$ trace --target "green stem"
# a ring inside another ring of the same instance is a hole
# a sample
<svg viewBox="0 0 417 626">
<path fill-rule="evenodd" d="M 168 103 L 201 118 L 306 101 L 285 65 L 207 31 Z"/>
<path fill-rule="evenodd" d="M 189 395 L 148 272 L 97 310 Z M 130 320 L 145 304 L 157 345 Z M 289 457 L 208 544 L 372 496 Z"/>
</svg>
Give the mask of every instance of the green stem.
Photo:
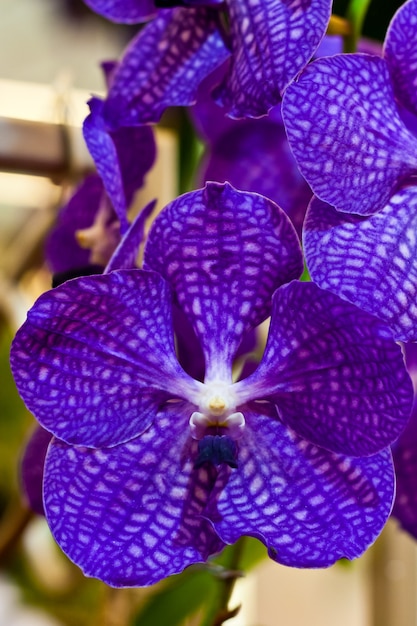
<svg viewBox="0 0 417 626">
<path fill-rule="evenodd" d="M 350 0 L 350 2 L 346 14 L 347 19 L 351 25 L 351 33 L 346 35 L 344 38 L 344 52 L 355 52 L 357 49 L 357 45 L 362 32 L 363 25 L 371 0 Z"/>
<path fill-rule="evenodd" d="M 229 551 L 230 556 L 227 563 L 223 566 L 219 567 L 216 574 L 220 588 L 216 605 L 210 610 L 201 624 L 201 626 L 220 626 L 229 619 L 237 615 L 240 609 L 240 605 L 230 609 L 228 607 L 233 590 L 237 579 L 242 577 L 243 574 L 239 567 L 244 547 L 245 538 L 243 537 L 231 547 Z"/>
</svg>

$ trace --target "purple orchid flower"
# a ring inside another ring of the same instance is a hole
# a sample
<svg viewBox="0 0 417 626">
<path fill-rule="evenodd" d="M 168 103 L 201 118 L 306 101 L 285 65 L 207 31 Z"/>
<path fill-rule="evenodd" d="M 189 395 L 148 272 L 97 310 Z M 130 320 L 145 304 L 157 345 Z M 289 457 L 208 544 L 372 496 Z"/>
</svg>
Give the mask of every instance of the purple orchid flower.
<svg viewBox="0 0 417 626">
<path fill-rule="evenodd" d="M 91 114 L 85 119 L 83 131 L 85 139 L 99 174 L 90 174 L 76 189 L 69 201 L 60 211 L 56 226 L 47 239 L 45 251 L 47 262 L 53 273 L 66 276 L 79 275 L 82 268 L 96 272 L 105 267 L 114 251 L 129 228 L 128 211 L 137 190 L 143 186 L 145 176 L 154 163 L 156 152 L 156 146 L 152 129 L 145 126 L 124 127 L 113 132 L 106 128 L 102 115 L 102 103 L 97 97 L 90 101 Z M 111 61 L 102 65 L 109 84 L 116 65 Z"/>
<path fill-rule="evenodd" d="M 235 120 L 225 117 L 222 111 L 210 97 L 213 85 L 224 77 L 225 67 L 223 66 L 200 84 L 196 105 L 190 111 L 197 130 L 208 146 L 200 162 L 196 178 L 198 186 L 202 186 L 206 181 L 228 182 L 240 190 L 256 192 L 269 198 L 275 202 L 288 214 L 300 237 L 303 222 L 312 192 L 299 171 L 288 144 L 279 106 L 274 107 L 266 117 L 254 120 Z"/>
<path fill-rule="evenodd" d="M 127 211 L 132 202 L 134 194 L 143 184 L 145 174 L 152 166 L 155 160 L 156 148 L 152 129 L 146 126 L 134 125 L 126 125 L 114 131 L 107 127 L 103 115 L 103 102 L 98 98 L 94 97 L 89 102 L 90 114 L 84 121 L 83 130 L 84 138 L 102 181 L 106 192 L 111 202 L 120 224 L 121 233 L 124 234 L 128 228 Z"/>
<path fill-rule="evenodd" d="M 166 207 L 156 219 L 146 244 L 144 270 L 115 270 L 100 276 L 74 279 L 40 297 L 13 342 L 11 362 L 16 384 L 26 404 L 44 428 L 54 434 L 45 459 L 44 502 L 47 520 L 59 545 L 84 572 L 114 586 L 145 586 L 209 557 L 243 535 L 252 535 L 265 543 L 273 560 L 297 567 L 326 567 L 342 556 L 353 558 L 360 555 L 378 535 L 391 511 L 394 483 L 389 446 L 403 429 L 411 409 L 412 390 L 399 347 L 381 322 L 313 284 L 295 281 L 302 271 L 302 255 L 294 229 L 284 212 L 261 195 L 237 191 L 228 184 L 208 183 L 204 189 L 185 194 Z M 201 344 L 205 360 L 204 382 L 191 378 L 181 367 L 175 354 L 172 326 L 173 302 L 187 316 Z M 254 374 L 234 384 L 232 376 L 233 358 L 245 334 L 271 314 L 270 333 L 262 360 Z"/>
<path fill-rule="evenodd" d="M 404 347 L 405 357 L 407 368 L 413 382 L 414 390 L 414 401 L 412 414 L 407 427 L 392 447 L 396 478 L 396 495 L 392 515 L 397 518 L 403 528 L 417 540 L 417 344 L 407 343 Z"/>
<path fill-rule="evenodd" d="M 397 340 L 417 340 L 417 240 L 415 236 L 417 215 L 417 99 L 415 87 L 417 48 L 417 0 L 408 0 L 393 18 L 385 40 L 383 58 L 364 54 L 338 55 L 312 63 L 287 90 L 283 102 L 283 115 L 291 147 L 300 168 L 316 195 L 309 208 L 304 227 L 304 241 L 307 264 L 312 278 L 317 284 L 338 294 L 391 325 Z"/>
<path fill-rule="evenodd" d="M 154 19 L 146 25 L 128 47 L 114 75 L 112 85 L 104 105 L 103 114 L 107 125 L 113 129 L 136 123 L 150 123 L 158 121 L 167 106 L 186 106 L 194 104 L 199 83 L 226 60 L 230 59 L 227 75 L 215 91 L 215 101 L 225 108 L 231 117 L 260 117 L 281 100 L 283 90 L 310 59 L 325 33 L 331 12 L 331 0 L 299 0 L 289 3 L 282 0 L 265 0 L 255 3 L 248 0 L 204 1 L 191 0 L 184 3 L 167 3 L 173 8 L 159 9 Z M 90 1 L 86 3 L 97 12 L 116 21 L 141 21 L 153 12 L 149 0 L 133 0 L 126 2 L 103 0 Z"/>
</svg>

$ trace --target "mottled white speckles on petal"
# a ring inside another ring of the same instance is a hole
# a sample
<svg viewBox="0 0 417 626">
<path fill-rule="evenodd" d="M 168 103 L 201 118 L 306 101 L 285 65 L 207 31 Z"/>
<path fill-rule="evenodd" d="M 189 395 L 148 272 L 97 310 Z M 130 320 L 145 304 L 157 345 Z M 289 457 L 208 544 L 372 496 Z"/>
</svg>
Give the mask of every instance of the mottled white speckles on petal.
<svg viewBox="0 0 417 626">
<path fill-rule="evenodd" d="M 305 223 L 304 239 L 307 264 L 313 280 L 320 286 L 330 290 L 383 320 L 393 329 L 396 339 L 417 341 L 417 312 L 414 301 L 417 288 L 417 251 L 415 233 L 417 229 L 417 187 L 407 187 L 397 193 L 379 213 L 366 219 L 337 213 L 331 206 L 316 199 L 312 201 Z"/>
<path fill-rule="evenodd" d="M 277 289 L 274 295 L 268 340 L 261 363 L 251 376 L 237 383 L 235 387 L 237 396 L 249 400 L 266 398 L 274 402 L 281 420 L 305 439 L 335 452 L 350 455 L 365 455 L 373 454 L 393 443 L 405 426 L 411 409 L 412 397 L 411 383 L 405 370 L 400 347 L 394 342 L 390 331 L 378 319 L 312 283 L 294 282 Z M 350 250 L 342 249 L 341 257 L 347 258 Z"/>
<path fill-rule="evenodd" d="M 310 65 L 286 90 L 283 101 L 283 116 L 291 147 L 301 171 L 317 196 L 342 211 L 362 215 L 372 214 L 382 209 L 400 182 L 417 171 L 417 138 L 407 129 L 399 115 L 387 64 L 379 57 L 361 54 L 335 56 L 318 60 Z"/>
<path fill-rule="evenodd" d="M 45 428 L 63 440 L 80 445 L 105 446 L 128 440 L 146 429 L 154 418 L 161 402 L 169 398 L 187 396 L 188 385 L 194 386 L 193 382 L 182 370 L 175 355 L 171 316 L 171 293 L 163 279 L 155 273 L 138 270 L 126 270 L 105 275 L 82 278 L 70 281 L 43 295 L 29 312 L 27 320 L 16 335 L 11 352 L 11 363 L 17 386 L 27 406 Z M 135 323 L 124 324 L 125 317 L 134 319 Z"/>
<path fill-rule="evenodd" d="M 248 425 L 243 442 L 250 455 L 252 482 L 262 483 L 265 489 L 259 502 L 254 499 L 247 482 L 247 461 L 240 460 L 239 468 L 233 471 L 223 489 L 213 491 L 207 511 L 220 537 L 227 543 L 236 541 L 243 533 L 256 536 L 268 547 L 271 557 L 283 564 L 296 567 L 327 567 L 343 556 L 352 559 L 360 556 L 379 534 L 389 516 L 394 492 L 394 482 L 392 462 L 388 450 L 367 458 L 348 458 L 333 454 L 302 440 L 288 430 L 278 421 L 262 415 L 249 413 Z M 278 491 L 273 486 L 273 480 L 279 477 L 284 488 Z"/>
<path fill-rule="evenodd" d="M 417 116 L 417 92 L 416 88 L 417 80 L 417 0 L 409 0 L 398 10 L 393 19 L 387 32 L 384 47 L 384 57 L 389 67 L 396 95 L 399 101 Z"/>
<path fill-rule="evenodd" d="M 215 90 L 214 95 L 218 103 L 225 107 L 231 117 L 259 117 L 266 114 L 270 108 L 280 101 L 283 90 L 310 59 L 325 33 L 331 10 L 331 2 L 327 0 L 298 1 L 289 3 L 266 0 L 259 2 L 251 2 L 247 0 L 226 0 L 230 17 L 232 57 L 229 71 L 221 86 Z"/>
<path fill-rule="evenodd" d="M 181 306 L 191 321 L 200 340 L 206 357 L 206 379 L 230 381 L 231 363 L 244 333 L 268 317 L 272 292 L 280 285 L 299 276 L 302 270 L 302 259 L 298 239 L 288 218 L 273 202 L 257 194 L 236 191 L 230 184 L 207 183 L 205 188 L 182 196 L 166 207 L 156 220 L 150 233 L 145 251 L 145 266 L 161 273 L 171 285 Z M 187 252 L 198 248 L 199 253 L 192 256 Z"/>
<path fill-rule="evenodd" d="M 100 579 L 113 586 L 147 586 L 171 574 L 178 573 L 191 563 L 202 562 L 223 547 L 212 527 L 202 516 L 214 477 L 213 473 L 207 474 L 207 469 L 194 470 L 196 447 L 189 438 L 186 417 L 177 407 L 169 412 L 172 427 L 166 429 L 158 418 L 148 430 L 146 442 L 142 436 L 126 444 L 100 451 L 79 447 L 72 449 L 56 439 L 51 446 L 45 469 L 45 504 L 47 520 L 56 539 L 64 551 L 86 574 Z M 163 467 L 163 460 L 169 462 Z"/>
</svg>

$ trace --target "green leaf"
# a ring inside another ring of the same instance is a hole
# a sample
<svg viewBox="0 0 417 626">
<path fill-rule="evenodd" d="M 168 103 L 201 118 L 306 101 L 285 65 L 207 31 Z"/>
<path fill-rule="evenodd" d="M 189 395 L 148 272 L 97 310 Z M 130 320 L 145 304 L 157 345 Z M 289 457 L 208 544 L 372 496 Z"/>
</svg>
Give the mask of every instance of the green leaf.
<svg viewBox="0 0 417 626">
<path fill-rule="evenodd" d="M 237 569 L 235 565 L 236 544 L 225 548 L 219 556 L 212 559 L 206 564 L 192 566 L 188 568 L 181 574 L 171 577 L 157 587 L 135 617 L 131 626 L 154 626 L 159 623 L 168 626 L 182 626 L 187 618 L 199 612 L 203 615 L 203 623 L 210 623 L 216 614 L 223 599 L 225 582 L 229 580 L 228 571 Z M 266 548 L 256 539 L 247 537 L 241 540 L 238 569 L 244 572 L 249 570 L 267 556 Z"/>
</svg>

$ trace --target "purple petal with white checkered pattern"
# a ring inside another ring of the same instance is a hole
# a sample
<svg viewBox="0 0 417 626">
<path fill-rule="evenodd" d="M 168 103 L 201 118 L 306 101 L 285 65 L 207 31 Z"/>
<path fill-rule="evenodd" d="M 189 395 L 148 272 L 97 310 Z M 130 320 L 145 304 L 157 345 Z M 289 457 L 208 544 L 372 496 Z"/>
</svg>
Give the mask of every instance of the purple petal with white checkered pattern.
<svg viewBox="0 0 417 626">
<path fill-rule="evenodd" d="M 395 93 L 399 101 L 417 116 L 417 0 L 409 0 L 396 13 L 387 32 L 384 45 L 384 57 L 388 65 L 394 88 Z"/>
<path fill-rule="evenodd" d="M 280 419 L 300 436 L 316 445 L 337 453 L 359 456 L 375 454 L 392 443 L 404 428 L 410 414 L 412 402 L 412 385 L 405 368 L 400 348 L 392 339 L 389 329 L 374 317 L 312 283 L 293 282 L 277 290 L 274 295 L 269 334 L 262 361 L 252 376 L 236 384 L 236 392 L 242 400 L 269 399 L 275 403 Z"/>
<path fill-rule="evenodd" d="M 232 63 L 225 81 L 213 94 L 217 102 L 228 109 L 228 114 L 233 118 L 250 117 L 259 117 L 266 114 L 270 108 L 279 102 L 284 88 L 308 62 L 324 35 L 331 12 L 331 0 L 294 0 L 289 2 L 278 0 L 266 0 L 255 2 L 248 0 L 226 0 L 230 21 L 232 48 Z"/>
<path fill-rule="evenodd" d="M 192 563 L 204 562 L 210 555 L 221 550 L 224 545 L 202 514 L 217 473 L 213 466 L 194 469 L 197 445 L 189 436 L 188 421 L 191 408 L 185 403 L 180 403 L 158 413 L 151 427 L 138 438 L 109 449 L 94 450 L 69 446 L 57 440 L 53 441 L 46 460 L 44 497 L 47 520 L 56 539 L 63 550 L 88 576 L 96 577 L 113 586 L 148 586 L 169 575 L 179 572 Z"/>
<path fill-rule="evenodd" d="M 75 237 L 76 231 L 90 227 L 93 223 L 104 192 L 102 181 L 95 173 L 85 179 L 77 188 L 67 203 L 59 212 L 56 225 L 51 232 L 46 241 L 45 248 L 45 255 L 47 263 L 52 273 L 63 273 L 78 267 L 86 267 L 90 260 L 90 251 L 79 246 Z"/>
<path fill-rule="evenodd" d="M 343 557 L 350 559 L 360 556 L 380 533 L 390 513 L 394 491 L 394 480 L 391 456 L 388 449 L 368 458 L 354 458 L 333 454 L 301 439 L 277 420 L 265 415 L 246 411 L 247 428 L 239 444 L 239 466 L 234 471 L 222 466 L 206 512 L 220 538 L 226 543 L 233 543 L 243 534 L 258 537 L 268 548 L 269 556 L 282 564 L 297 567 L 326 567 Z"/>
<path fill-rule="evenodd" d="M 93 447 L 110 446 L 126 441 L 138 435 L 149 427 L 162 401 L 185 394 L 197 384 L 183 372 L 175 356 L 172 326 L 171 293 L 165 281 L 157 274 L 140 270 L 122 270 L 104 275 L 72 280 L 42 295 L 28 314 L 28 318 L 15 337 L 11 354 L 11 364 L 17 386 L 28 408 L 45 428 L 64 441 Z"/>
<path fill-rule="evenodd" d="M 232 360 L 244 333 L 264 320 L 269 314 L 272 294 L 278 286 L 299 276 L 302 271 L 302 257 L 298 239 L 288 216 L 271 201 L 257 194 L 237 191 L 230 184 L 208 183 L 204 189 L 185 194 L 174 201 L 158 216 L 150 233 L 145 250 L 144 266 L 162 274 L 172 286 L 181 307 L 189 318 L 202 345 L 206 360 L 206 380 L 229 380 Z"/>
<path fill-rule="evenodd" d="M 137 23 L 148 19 L 156 13 L 156 8 L 153 0 L 84 0 L 85 3 L 94 11 L 112 21 L 120 23 Z"/>
<path fill-rule="evenodd" d="M 105 273 L 115 270 L 124 269 L 131 269 L 137 266 L 137 259 L 140 246 L 144 242 L 144 237 L 146 221 L 152 213 L 155 207 L 157 201 L 153 200 L 141 210 L 132 223 L 117 247 L 105 269 Z"/>
<path fill-rule="evenodd" d="M 408 131 L 399 115 L 386 62 L 379 57 L 359 54 L 351 54 L 321 59 L 311 64 L 287 89 L 283 101 L 283 116 L 290 144 L 301 171 L 317 196 L 341 211 L 363 215 L 371 214 L 383 208 L 397 188 L 417 172 L 417 138 Z"/>
<path fill-rule="evenodd" d="M 85 140 L 115 211 L 119 219 L 122 233 L 128 229 L 127 210 L 132 201 L 134 192 L 142 186 L 145 174 L 153 164 L 155 157 L 155 144 L 152 130 L 147 127 L 136 126 L 126 128 L 122 127 L 112 131 L 107 128 L 103 115 L 103 101 L 95 97 L 89 101 L 90 115 L 84 120 L 83 131 Z"/>
<path fill-rule="evenodd" d="M 399 191 L 380 212 L 372 216 L 364 217 L 342 214 L 316 198 L 312 201 L 307 214 L 304 229 L 304 237 L 306 260 L 312 278 L 320 287 L 327 289 L 352 302 L 361 308 L 378 317 L 392 328 L 397 340 L 417 340 L 417 187 L 408 187 Z"/>
<path fill-rule="evenodd" d="M 172 10 L 161 10 L 153 21 L 149 23 L 129 45 L 119 66 L 114 74 L 111 88 L 104 106 L 104 118 L 111 128 L 146 123 L 158 122 L 165 108 L 169 106 L 187 106 L 194 103 L 198 86 L 202 79 L 224 61 L 230 53 L 224 44 L 218 28 L 218 10 L 204 7 L 198 8 L 187 8 L 179 7 Z"/>
</svg>

